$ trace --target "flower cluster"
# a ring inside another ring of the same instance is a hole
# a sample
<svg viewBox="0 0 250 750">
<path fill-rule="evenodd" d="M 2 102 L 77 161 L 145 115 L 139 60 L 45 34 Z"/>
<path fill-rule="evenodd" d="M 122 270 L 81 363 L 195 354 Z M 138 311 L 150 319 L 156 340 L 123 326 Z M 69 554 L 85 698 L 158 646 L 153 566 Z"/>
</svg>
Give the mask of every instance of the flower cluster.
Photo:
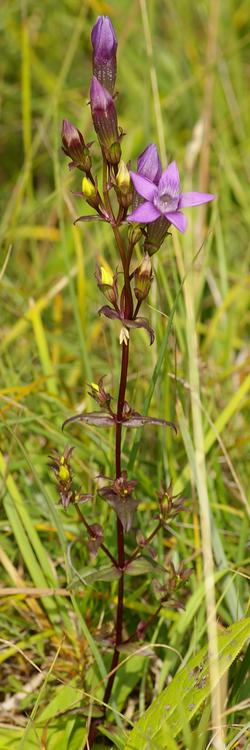
<svg viewBox="0 0 250 750">
<path fill-rule="evenodd" d="M 116 59 L 117 47 L 117 40 L 110 18 L 101 15 L 93 28 L 91 38 L 93 50 L 92 60 L 93 66 L 93 75 L 90 86 L 90 103 L 93 125 L 98 138 L 102 153 L 108 164 L 108 192 L 113 191 L 118 203 L 117 210 L 109 211 L 97 189 L 97 182 L 91 173 L 92 161 L 90 154 L 91 143 L 86 144 L 80 131 L 67 120 L 63 120 L 62 139 L 64 152 L 71 157 L 70 168 L 77 167 L 85 172 L 80 195 L 96 210 L 96 215 L 79 217 L 78 222 L 95 218 L 110 222 L 117 226 L 125 222 L 138 225 L 144 230 L 137 233 L 137 238 L 144 238 L 144 251 L 151 255 L 158 250 L 166 236 L 171 225 L 183 233 L 187 226 L 187 219 L 181 209 L 198 205 L 212 201 L 214 197 L 211 193 L 189 192 L 182 192 L 177 164 L 173 160 L 163 171 L 155 143 L 148 145 L 137 160 L 137 171 L 131 171 L 122 159 L 121 144 L 123 133 L 118 124 L 115 89 L 117 65 Z M 132 212 L 127 212 L 132 204 Z"/>
</svg>

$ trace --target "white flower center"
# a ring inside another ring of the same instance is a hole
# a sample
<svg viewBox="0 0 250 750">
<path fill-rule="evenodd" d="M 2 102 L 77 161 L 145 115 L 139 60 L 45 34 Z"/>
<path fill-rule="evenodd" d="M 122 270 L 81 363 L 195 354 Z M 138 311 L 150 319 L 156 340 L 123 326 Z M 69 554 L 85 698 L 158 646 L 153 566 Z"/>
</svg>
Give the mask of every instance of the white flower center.
<svg viewBox="0 0 250 750">
<path fill-rule="evenodd" d="M 157 194 L 154 199 L 154 205 L 163 213 L 175 211 L 177 210 L 179 202 L 179 193 L 176 195 L 172 195 L 166 192 L 161 194 Z"/>
</svg>

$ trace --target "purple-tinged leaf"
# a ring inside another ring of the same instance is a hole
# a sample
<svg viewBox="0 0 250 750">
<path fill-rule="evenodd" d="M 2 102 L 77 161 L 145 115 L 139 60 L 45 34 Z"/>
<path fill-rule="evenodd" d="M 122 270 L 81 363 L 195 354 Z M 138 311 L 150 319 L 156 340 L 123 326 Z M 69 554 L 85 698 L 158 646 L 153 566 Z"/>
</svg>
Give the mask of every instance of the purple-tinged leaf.
<svg viewBox="0 0 250 750">
<path fill-rule="evenodd" d="M 88 413 L 82 413 L 78 415 L 71 417 L 64 421 L 62 427 L 63 431 L 65 426 L 71 423 L 80 422 L 84 422 L 84 423 L 96 426 L 112 426 L 115 422 L 114 418 L 110 415 L 99 412 L 92 412 Z"/>
<path fill-rule="evenodd" d="M 103 315 L 108 318 L 111 319 L 120 319 L 120 317 L 119 312 L 118 312 L 109 306 L 108 305 L 104 305 L 103 307 L 99 309 L 98 313 L 99 315 Z"/>
<path fill-rule="evenodd" d="M 144 328 L 148 332 L 150 340 L 150 346 L 154 341 L 155 337 L 154 332 L 152 328 L 149 324 L 147 319 L 142 317 L 138 317 L 134 320 L 127 319 L 122 317 L 120 313 L 109 306 L 105 304 L 98 312 L 106 317 L 110 319 L 117 319 L 121 321 L 122 325 L 129 329 L 135 329 Z"/>
<path fill-rule="evenodd" d="M 157 425 L 167 427 L 171 427 L 177 435 L 177 430 L 174 423 L 168 421 L 163 419 L 154 418 L 141 415 L 138 413 L 133 413 L 131 417 L 127 420 L 123 420 L 123 425 L 127 427 L 139 427 L 143 426 L 147 424 Z"/>
<path fill-rule="evenodd" d="M 93 524 L 90 528 L 91 533 L 91 537 L 89 539 L 87 543 L 88 548 L 91 554 L 96 555 L 103 541 L 103 535 L 104 537 L 102 526 L 99 524 Z"/>
<path fill-rule="evenodd" d="M 138 317 L 134 320 L 129 320 L 125 319 L 123 320 L 123 324 L 128 328 L 137 328 L 135 329 L 143 328 L 146 330 L 149 335 L 150 341 L 150 345 L 152 345 L 154 341 L 155 337 L 155 335 L 153 329 L 149 324 L 147 319 L 142 317 Z"/>
<path fill-rule="evenodd" d="M 121 522 L 125 532 L 129 531 L 132 525 L 134 515 L 139 501 L 135 499 L 130 495 L 120 495 L 113 491 L 111 487 L 106 486 L 99 490 L 99 493 L 113 509 Z"/>
<path fill-rule="evenodd" d="M 101 216 L 97 214 L 94 214 L 92 215 L 81 216 L 79 217 L 72 223 L 77 224 L 78 222 L 97 221 L 108 221 L 108 218 L 104 217 L 106 216 Z"/>
</svg>

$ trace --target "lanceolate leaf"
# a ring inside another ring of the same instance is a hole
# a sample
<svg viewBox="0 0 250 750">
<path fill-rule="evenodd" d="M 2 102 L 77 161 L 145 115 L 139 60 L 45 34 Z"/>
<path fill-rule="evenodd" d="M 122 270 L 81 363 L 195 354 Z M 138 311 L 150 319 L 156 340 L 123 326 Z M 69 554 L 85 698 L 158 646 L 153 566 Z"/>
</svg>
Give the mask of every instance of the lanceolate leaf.
<svg viewBox="0 0 250 750">
<path fill-rule="evenodd" d="M 143 426 L 147 424 L 150 424 L 159 426 L 170 427 L 177 433 L 176 427 L 175 427 L 174 423 L 167 421 L 163 419 L 153 418 L 134 413 L 129 419 L 123 421 L 123 425 L 127 427 L 134 427 L 134 428 Z"/>
<path fill-rule="evenodd" d="M 114 426 L 116 422 L 116 417 L 103 412 L 92 412 L 88 413 L 84 413 L 78 414 L 65 420 L 62 426 L 63 431 L 68 424 L 82 422 L 89 425 L 100 426 Z M 171 427 L 176 433 L 177 431 L 175 425 L 171 422 L 161 419 L 153 418 L 141 415 L 135 412 L 127 419 L 122 419 L 121 422 L 125 427 L 136 428 L 149 424 L 166 427 Z"/>
<path fill-rule="evenodd" d="M 65 426 L 71 423 L 79 422 L 83 422 L 90 425 L 99 426 L 111 426 L 115 423 L 114 418 L 110 415 L 105 413 L 97 412 L 93 412 L 91 413 L 82 413 L 75 416 L 71 417 L 64 421 L 62 427 L 63 431 Z"/>
<path fill-rule="evenodd" d="M 125 572 L 130 575 L 134 576 L 141 575 L 147 573 L 151 573 L 155 574 L 157 571 L 162 573 L 163 568 L 152 559 L 150 558 L 141 556 L 141 557 L 135 559 L 130 563 L 128 565 Z"/>
<path fill-rule="evenodd" d="M 183 724 L 189 722 L 198 710 L 201 704 L 210 694 L 209 664 L 208 662 L 207 649 L 203 648 L 198 654 L 189 661 L 187 665 L 176 674 L 172 681 L 162 693 L 151 705 L 135 726 L 126 743 L 125 750 L 166 750 L 168 736 L 176 737 L 182 729 Z M 219 679 L 226 672 L 249 637 L 250 629 L 250 618 L 245 618 L 234 624 L 218 636 L 219 664 Z M 182 710 L 178 709 L 181 702 Z"/>
<path fill-rule="evenodd" d="M 74 588 L 79 584 L 82 586 L 83 581 L 87 585 L 94 582 L 99 581 L 110 581 L 118 579 L 122 573 L 113 565 L 102 565 L 104 566 L 94 568 L 94 569 L 87 567 L 81 570 L 79 574 L 79 581 L 71 581 L 70 588 Z"/>
</svg>

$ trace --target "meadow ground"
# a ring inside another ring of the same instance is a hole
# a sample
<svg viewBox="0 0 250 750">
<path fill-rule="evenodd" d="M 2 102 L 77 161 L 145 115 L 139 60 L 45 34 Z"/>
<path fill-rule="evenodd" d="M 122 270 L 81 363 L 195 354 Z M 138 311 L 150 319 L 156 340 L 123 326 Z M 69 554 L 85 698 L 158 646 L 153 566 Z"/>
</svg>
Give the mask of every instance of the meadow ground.
<svg viewBox="0 0 250 750">
<path fill-rule="evenodd" d="M 5 46 L 1 54 L 3 119 L 1 126 L 1 336 L 0 556 L 1 568 L 1 688 L 0 749 L 78 750 L 84 746 L 84 712 L 95 711 L 101 698 L 111 655 L 102 648 L 99 636 L 104 623 L 110 628 L 116 607 L 117 581 L 84 584 L 78 574 L 89 564 L 86 540 L 73 505 L 65 512 L 58 504 L 55 485 L 47 464 L 52 448 L 62 452 L 67 444 L 74 445 L 74 473 L 84 492 L 95 492 L 95 475 L 113 473 L 113 430 L 78 426 L 63 434 L 60 425 L 73 412 L 93 409 L 86 384 L 107 373 L 107 388 L 116 395 L 119 375 L 119 329 L 97 316 L 102 301 L 94 276 L 96 261 L 116 269 L 115 250 L 106 225 L 73 225 L 73 220 L 84 211 L 81 199 L 73 197 L 71 190 L 80 190 L 79 174 L 69 172 L 59 144 L 62 117 L 68 117 L 92 141 L 93 135 L 87 98 L 91 69 L 90 31 L 98 13 L 110 14 L 119 40 L 118 71 L 119 121 L 125 132 L 123 158 L 133 160 L 152 141 L 158 144 L 163 161 L 177 158 L 184 190 L 212 191 L 217 197 L 212 206 L 188 211 L 189 229 L 183 237 L 174 229 L 154 259 L 155 278 L 149 302 L 144 309 L 156 331 L 156 342 L 149 348 L 145 331 L 133 331 L 128 394 L 135 408 L 176 422 L 178 435 L 152 427 L 125 435 L 122 461 L 138 479 L 140 492 L 139 525 L 145 535 L 151 530 L 161 481 L 173 482 L 174 492 L 186 494 L 187 508 L 158 541 L 158 556 L 163 564 L 171 557 L 176 566 L 183 560 L 194 569 L 188 585 L 184 612 L 163 607 L 147 635 L 151 655 L 132 655 L 118 670 L 109 717 L 115 731 L 95 746 L 125 748 L 125 733 L 144 713 L 146 708 L 188 660 L 212 642 L 214 630 L 213 595 L 219 632 L 247 615 L 247 584 L 249 508 L 247 504 L 249 427 L 247 420 L 250 382 L 247 334 L 249 330 L 250 130 L 250 14 L 248 0 L 170 0 L 132 1 L 70 0 L 35 2 L 11 0 L 0 5 L 0 24 L 5 28 Z M 248 651 L 242 651 L 213 693 L 216 703 L 211 714 L 208 696 L 191 721 L 183 703 L 178 709 L 178 731 L 168 734 L 167 724 L 153 743 L 137 740 L 135 748 L 204 749 L 209 746 L 212 722 L 217 718 L 219 729 L 213 748 L 247 748 Z M 155 608 L 148 576 L 133 577 L 125 601 L 125 625 L 128 633 Z M 93 507 L 105 528 L 107 546 L 115 554 L 115 517 L 97 496 Z"/>
</svg>

